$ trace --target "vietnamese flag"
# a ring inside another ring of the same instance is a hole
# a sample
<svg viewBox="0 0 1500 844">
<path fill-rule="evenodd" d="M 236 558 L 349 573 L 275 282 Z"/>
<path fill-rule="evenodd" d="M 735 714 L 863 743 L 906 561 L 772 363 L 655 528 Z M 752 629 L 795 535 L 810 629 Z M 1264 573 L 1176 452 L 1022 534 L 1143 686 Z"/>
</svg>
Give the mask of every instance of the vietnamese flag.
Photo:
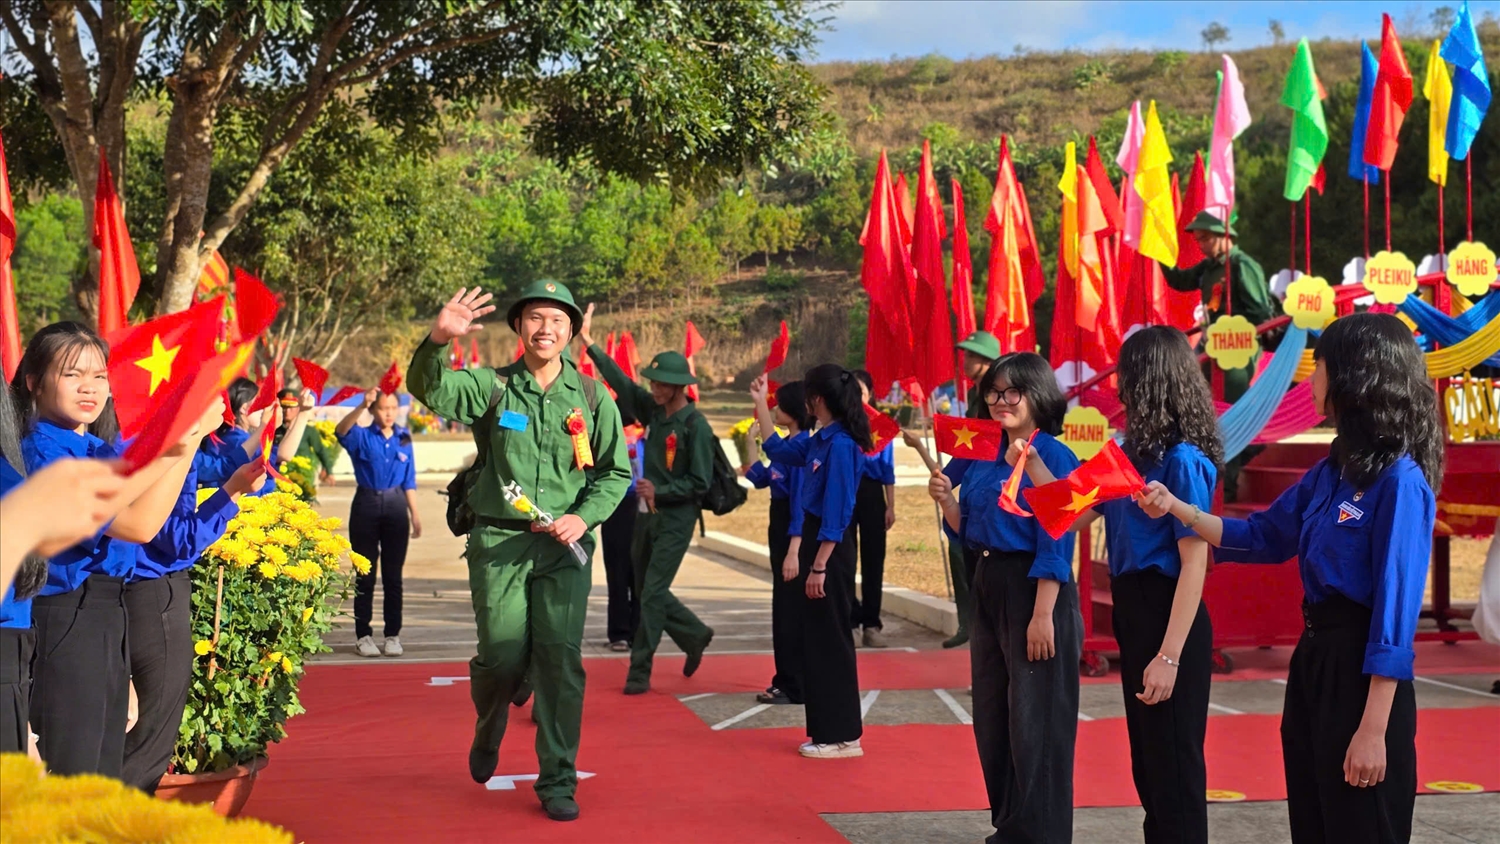
<svg viewBox="0 0 1500 844">
<path fill-rule="evenodd" d="M 195 295 L 198 300 L 202 301 L 227 292 L 229 288 L 230 269 L 226 261 L 217 249 L 202 267 Z"/>
<path fill-rule="evenodd" d="M 772 342 L 762 374 L 771 372 L 785 363 L 789 348 L 789 333 L 787 324 L 783 319 L 780 324 L 778 335 Z"/>
<path fill-rule="evenodd" d="M 1025 465 L 1033 443 L 1040 429 L 1035 429 L 1026 441 L 1027 449 L 1021 453 L 1013 468 L 1010 476 L 1003 485 L 998 502 L 1001 509 L 1017 517 L 1032 518 L 1033 514 L 1020 507 L 1017 499 L 1020 491 L 1021 483 L 1025 475 Z"/>
<path fill-rule="evenodd" d="M 686 324 L 686 330 L 684 346 L 684 357 L 688 360 L 689 371 L 696 376 L 696 369 L 693 358 L 696 353 L 706 346 L 706 342 L 690 320 Z M 690 385 L 685 389 L 690 400 L 697 401 L 699 396 L 699 391 L 695 385 Z"/>
<path fill-rule="evenodd" d="M 99 151 L 99 164 L 95 198 L 93 244 L 100 251 L 99 272 L 98 327 L 100 336 L 117 331 L 127 325 L 127 315 L 139 289 L 140 277 L 135 255 L 125 221 L 123 205 L 117 193 L 102 146 Z"/>
<path fill-rule="evenodd" d="M 1023 490 L 1022 495 L 1045 530 L 1055 539 L 1061 538 L 1080 515 L 1097 504 L 1134 495 L 1145 487 L 1145 483 L 1116 443 L 1111 439 L 1106 441 L 1103 449 L 1067 477 L 1048 484 Z"/>
<path fill-rule="evenodd" d="M 3 138 L 0 138 L 0 368 L 7 383 L 12 379 L 19 364 L 22 353 L 16 295 L 10 264 L 17 237 L 15 214 L 9 187 L 7 166 L 4 151 Z"/>
<path fill-rule="evenodd" d="M 878 162 L 871 198 L 867 227 L 862 240 L 861 284 L 869 300 L 865 354 L 866 366 L 876 384 L 885 388 L 903 376 L 913 374 L 911 299 L 914 276 L 910 255 L 903 242 L 904 223 L 890 178 L 888 161 L 883 151 Z"/>
<path fill-rule="evenodd" d="M 270 370 L 260 383 L 257 395 L 248 408 L 247 412 L 251 413 L 272 406 L 277 400 L 277 395 L 282 390 L 283 379 L 281 367 L 273 362 Z"/>
<path fill-rule="evenodd" d="M 915 406 L 921 408 L 925 408 L 927 399 L 927 394 L 918 380 L 914 376 L 901 380 L 900 385 L 902 391 L 908 395 Z"/>
<path fill-rule="evenodd" d="M 902 244 L 909 249 L 914 237 L 913 222 L 915 215 L 909 187 L 903 172 L 898 172 L 896 179 L 892 186 L 892 192 L 896 202 L 896 211 L 900 227 L 901 239 Z"/>
<path fill-rule="evenodd" d="M 1106 365 L 1111 364 L 1123 337 L 1114 250 L 1110 239 L 1122 230 L 1124 219 L 1118 196 L 1108 178 L 1094 138 L 1090 136 L 1084 169 L 1078 181 L 1079 272 L 1075 316 L 1078 325 L 1092 341 L 1085 344 L 1087 348 L 1098 349 L 1100 362 Z"/>
<path fill-rule="evenodd" d="M 935 438 L 938 451 L 951 457 L 987 461 L 994 461 L 999 457 L 1004 435 L 1003 427 L 999 421 L 938 415 L 933 418 Z"/>
<path fill-rule="evenodd" d="M 865 454 L 870 455 L 877 454 L 901 435 L 900 428 L 896 421 L 869 404 L 864 404 L 863 408 L 870 423 L 872 448 Z"/>
<path fill-rule="evenodd" d="M 916 375 L 926 389 L 931 390 L 954 378 L 954 347 L 947 286 L 942 257 L 942 241 L 947 235 L 942 202 L 933 176 L 929 141 L 924 140 L 921 168 L 918 179 L 918 195 L 912 251 L 912 262 L 917 281 L 915 301 L 916 305 L 914 326 Z"/>
<path fill-rule="evenodd" d="M 236 342 L 247 341 L 258 337 L 271 326 L 281 306 L 279 298 L 258 278 L 237 267 L 234 271 L 235 281 L 235 295 L 236 323 L 239 335 Z"/>
<path fill-rule="evenodd" d="M 337 405 L 350 398 L 360 395 L 366 391 L 359 387 L 346 385 L 333 394 L 327 403 L 329 405 Z"/>
<path fill-rule="evenodd" d="M 229 384 L 245 370 L 254 353 L 254 342 L 246 342 L 211 358 L 193 361 L 192 379 L 183 379 L 162 393 L 151 405 L 153 414 L 122 456 L 128 471 L 133 473 L 155 460 L 170 446 L 181 440 L 200 419 L 215 397 L 223 395 Z"/>
<path fill-rule="evenodd" d="M 477 338 L 471 336 L 469 364 L 472 367 L 480 367 L 481 361 L 477 342 Z"/>
<path fill-rule="evenodd" d="M 293 358 L 292 361 L 304 389 L 312 391 L 316 395 L 321 397 L 329 376 L 328 370 L 314 363 L 303 359 Z"/>
<path fill-rule="evenodd" d="M 1031 305 L 1042 293 L 1044 285 L 1040 256 L 1024 191 L 1016 176 L 1006 137 L 1002 135 L 996 184 L 984 227 L 992 236 L 989 257 L 984 328 L 999 337 L 1002 352 L 1033 351 L 1036 345 L 1036 335 L 1030 311 Z"/>
<path fill-rule="evenodd" d="M 154 319 L 134 327 L 123 328 L 105 337 L 110 347 L 109 381 L 122 436 L 127 439 L 138 437 L 156 412 L 158 404 L 179 385 L 189 382 L 201 362 L 214 356 L 223 301 L 221 297 L 180 312 Z"/>
<path fill-rule="evenodd" d="M 464 353 L 461 344 L 456 336 L 452 341 L 450 356 L 450 364 L 452 369 L 456 371 L 464 369 Z"/>
<path fill-rule="evenodd" d="M 978 328 L 974 311 L 972 284 L 973 280 L 972 259 L 967 229 L 962 190 L 958 180 L 954 177 L 951 181 L 954 207 L 954 218 L 952 256 L 953 277 L 952 290 L 952 309 L 956 319 L 956 337 L 966 338 Z"/>
<path fill-rule="evenodd" d="M 1056 371 L 1072 363 L 1079 365 L 1083 349 L 1082 335 L 1073 316 L 1077 311 L 1079 265 L 1078 208 L 1078 191 L 1079 173 L 1076 160 L 1076 144 L 1070 140 L 1065 146 L 1062 176 L 1057 186 L 1061 195 L 1061 210 L 1059 222 L 1059 242 L 1054 291 L 1054 306 L 1049 348 L 1049 362 Z M 1081 371 L 1075 369 L 1074 383 L 1082 381 Z M 1060 386 L 1067 387 L 1068 379 L 1060 377 Z"/>
<path fill-rule="evenodd" d="M 637 368 L 639 360 L 634 339 L 630 332 L 626 331 L 621 333 L 612 356 L 615 362 L 631 381 L 637 380 L 638 375 Z"/>
<path fill-rule="evenodd" d="M 393 362 L 388 370 L 383 376 L 378 386 L 379 391 L 383 394 L 395 394 L 403 382 L 402 376 L 399 370 L 399 366 L 397 362 Z"/>
<path fill-rule="evenodd" d="M 1363 154 L 1364 163 L 1385 171 L 1390 171 L 1397 148 L 1399 131 L 1413 99 L 1414 81 L 1389 14 L 1383 14 L 1382 37 L 1378 69 L 1372 98 Z"/>
<path fill-rule="evenodd" d="M 1178 237 L 1178 259 L 1176 266 L 1182 270 L 1196 265 L 1206 257 L 1199 247 L 1193 233 L 1186 230 L 1186 226 L 1206 207 L 1206 188 L 1205 167 L 1201 152 L 1196 153 L 1186 187 L 1183 193 L 1177 219 Z"/>
</svg>

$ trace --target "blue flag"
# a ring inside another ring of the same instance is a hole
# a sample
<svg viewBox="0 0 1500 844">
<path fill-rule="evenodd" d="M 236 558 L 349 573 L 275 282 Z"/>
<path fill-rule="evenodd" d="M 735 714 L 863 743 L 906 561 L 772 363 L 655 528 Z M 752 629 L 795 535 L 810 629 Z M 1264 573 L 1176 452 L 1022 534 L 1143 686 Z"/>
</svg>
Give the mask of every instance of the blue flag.
<svg viewBox="0 0 1500 844">
<path fill-rule="evenodd" d="M 1464 0 L 1453 28 L 1442 45 L 1440 52 L 1441 58 L 1455 65 L 1452 82 L 1453 90 L 1445 139 L 1445 150 L 1455 159 L 1462 160 L 1466 158 L 1492 98 L 1492 93 L 1478 35 L 1470 14 L 1468 2 Z"/>
<path fill-rule="evenodd" d="M 1378 68 L 1377 60 L 1366 43 L 1362 41 L 1362 64 L 1359 93 L 1355 111 L 1348 166 L 1348 175 L 1357 180 L 1365 180 L 1372 184 L 1379 184 L 1380 170 L 1373 165 L 1364 164 L 1366 138 Z"/>
</svg>

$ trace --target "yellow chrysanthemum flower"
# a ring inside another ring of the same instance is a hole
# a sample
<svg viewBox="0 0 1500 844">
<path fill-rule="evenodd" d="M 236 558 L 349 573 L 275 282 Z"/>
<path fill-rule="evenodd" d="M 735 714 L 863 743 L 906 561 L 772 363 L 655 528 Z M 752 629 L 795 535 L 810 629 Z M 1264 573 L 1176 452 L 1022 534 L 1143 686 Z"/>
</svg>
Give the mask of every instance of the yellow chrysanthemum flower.
<svg viewBox="0 0 1500 844">
<path fill-rule="evenodd" d="M 372 565 L 370 560 L 362 555 L 357 553 L 351 553 L 350 558 L 352 565 L 359 574 L 367 574 L 371 571 Z"/>
<path fill-rule="evenodd" d="M 338 530 L 342 527 L 343 523 L 342 519 L 338 517 L 327 517 L 320 520 L 318 524 L 319 528 L 332 532 Z"/>
<path fill-rule="evenodd" d="M 268 531 L 267 535 L 270 542 L 283 547 L 293 548 L 300 544 L 301 538 L 297 532 L 287 527 L 276 527 Z"/>
<path fill-rule="evenodd" d="M 197 640 L 194 645 L 194 650 L 197 655 L 201 656 L 206 655 L 213 650 L 213 644 L 208 640 Z"/>
<path fill-rule="evenodd" d="M 281 665 L 283 672 L 289 674 L 293 672 L 294 668 L 293 664 L 290 659 L 286 657 L 282 657 L 281 661 Z"/>
<path fill-rule="evenodd" d="M 283 652 L 279 651 L 272 651 L 265 656 L 265 661 L 270 662 L 276 662 L 283 658 Z"/>
<path fill-rule="evenodd" d="M 250 545 L 265 545 L 269 540 L 266 531 L 259 527 L 247 527 L 240 532 L 237 538 Z"/>
<path fill-rule="evenodd" d="M 284 519 L 284 523 L 290 528 L 306 535 L 316 532 L 319 519 L 317 513 L 311 510 L 301 510 L 290 514 Z"/>
<path fill-rule="evenodd" d="M 300 491 L 300 487 L 288 481 L 276 480 L 276 488 L 281 491 L 290 494 L 295 494 Z"/>
<path fill-rule="evenodd" d="M 287 553 L 284 549 L 276 545 L 272 545 L 268 544 L 260 548 L 260 552 L 266 561 L 274 565 L 279 568 L 287 565 L 289 560 Z"/>
<path fill-rule="evenodd" d="M 314 608 L 310 607 L 305 607 L 302 612 L 302 620 L 303 624 L 308 623 L 314 613 Z"/>
<path fill-rule="evenodd" d="M 262 577 L 266 579 L 274 579 L 279 573 L 279 569 L 277 565 L 268 561 L 259 563 L 258 570 Z"/>
</svg>

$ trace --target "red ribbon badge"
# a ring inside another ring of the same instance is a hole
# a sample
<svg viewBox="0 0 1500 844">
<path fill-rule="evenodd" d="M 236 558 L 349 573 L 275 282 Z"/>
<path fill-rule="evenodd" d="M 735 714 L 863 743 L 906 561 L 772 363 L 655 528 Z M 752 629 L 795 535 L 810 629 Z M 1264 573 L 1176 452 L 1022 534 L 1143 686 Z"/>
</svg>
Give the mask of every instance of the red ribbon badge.
<svg viewBox="0 0 1500 844">
<path fill-rule="evenodd" d="M 574 408 L 568 415 L 565 422 L 566 429 L 570 436 L 575 454 L 575 465 L 580 469 L 593 466 L 594 460 L 588 437 L 585 418 L 580 408 Z"/>
<path fill-rule="evenodd" d="M 668 471 L 672 470 L 677 450 L 677 446 L 678 440 L 676 432 L 667 435 L 665 442 L 665 460 Z"/>
</svg>

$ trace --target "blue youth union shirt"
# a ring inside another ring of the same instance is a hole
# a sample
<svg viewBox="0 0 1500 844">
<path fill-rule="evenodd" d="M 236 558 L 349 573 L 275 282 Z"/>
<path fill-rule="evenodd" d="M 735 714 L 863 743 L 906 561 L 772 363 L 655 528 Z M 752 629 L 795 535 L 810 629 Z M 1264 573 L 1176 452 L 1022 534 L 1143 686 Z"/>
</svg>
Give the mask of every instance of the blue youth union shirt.
<svg viewBox="0 0 1500 844">
<path fill-rule="evenodd" d="M 1404 681 L 1412 679 L 1415 655 L 1413 643 L 1428 572 L 1435 515 L 1435 497 L 1417 463 L 1404 455 L 1364 490 L 1345 480 L 1338 466 L 1326 458 L 1309 470 L 1298 484 L 1283 492 L 1268 509 L 1245 520 L 1224 519 L 1222 543 L 1215 557 L 1223 561 L 1278 563 L 1297 555 L 1306 600 L 1316 604 L 1338 594 L 1373 611 L 1362 672 Z"/>
<path fill-rule="evenodd" d="M 1132 498 L 1123 498 L 1096 505 L 1096 509 L 1105 520 L 1107 553 L 1111 577 L 1154 569 L 1172 578 L 1180 576 L 1181 562 L 1177 543 L 1181 538 L 1196 537 L 1196 533 L 1174 518 L 1151 519 Z M 1140 467 L 1144 482 L 1160 481 L 1180 500 L 1198 506 L 1202 512 L 1210 512 L 1218 473 L 1213 463 L 1197 446 L 1188 443 L 1179 443 L 1166 450 L 1160 464 L 1149 468 Z"/>
<path fill-rule="evenodd" d="M 804 517 L 803 498 L 803 467 L 774 461 L 769 464 L 757 462 L 746 471 L 746 477 L 756 489 L 769 488 L 772 500 L 787 499 L 790 513 L 788 536 L 801 536 Z M 808 432 L 800 431 L 790 438 L 789 442 L 796 443 L 807 440 Z"/>
<path fill-rule="evenodd" d="M 890 442 L 875 455 L 866 457 L 864 463 L 864 471 L 862 477 L 874 480 L 885 486 L 895 486 L 894 442 Z"/>
<path fill-rule="evenodd" d="M 138 545 L 109 537 L 101 530 L 98 534 L 49 559 L 47 583 L 40 592 L 42 596 L 65 594 L 79 588 L 90 574 L 96 573 L 114 577 L 127 577 L 132 573 L 137 557 Z M 34 472 L 56 460 L 69 457 L 112 459 L 120 453 L 115 446 L 87 433 L 80 434 L 45 420 L 38 420 L 22 441 L 23 456 L 28 472 Z"/>
<path fill-rule="evenodd" d="M 31 628 L 31 599 L 15 600 L 14 587 L 6 587 L 3 598 L 0 602 L 0 627 L 26 629 Z M 0 498 L 22 483 L 23 478 L 8 461 L 0 456 Z"/>
<path fill-rule="evenodd" d="M 356 426 L 340 437 L 339 441 L 352 460 L 357 485 L 375 490 L 401 489 L 416 490 L 415 463 L 411 435 L 407 429 L 399 425 L 393 426 L 390 437 L 383 436 L 375 425 L 367 427 Z"/>
<path fill-rule="evenodd" d="M 1028 576 L 1034 579 L 1042 578 L 1066 582 L 1071 578 L 1074 537 L 1066 533 L 1063 539 L 1055 540 L 1044 530 L 1036 519 L 1017 516 L 1002 510 L 998 502 L 1003 487 L 1015 471 L 1004 459 L 1004 449 L 995 461 L 952 460 L 943 471 L 959 489 L 960 521 L 964 543 L 970 547 L 1036 554 Z M 1054 437 L 1044 432 L 1038 434 L 1033 442 L 1034 454 L 1031 459 L 1041 459 L 1055 477 L 1064 477 L 1078 467 L 1079 461 L 1070 448 Z M 1029 476 L 1021 479 L 1021 489 L 1033 486 Z M 1023 498 L 1017 498 L 1021 508 L 1029 512 L 1029 507 Z"/>
<path fill-rule="evenodd" d="M 152 541 L 139 547 L 138 559 L 130 582 L 149 580 L 190 568 L 208 547 L 222 536 L 229 521 L 238 514 L 239 508 L 222 489 L 215 492 L 199 506 L 197 502 L 198 477 L 190 470 L 172 510 L 163 527 Z"/>
<path fill-rule="evenodd" d="M 200 487 L 220 488 L 241 467 L 253 459 L 243 448 L 250 436 L 247 431 L 233 426 L 215 433 L 219 442 L 206 437 L 194 458 L 194 468 Z M 275 479 L 268 474 L 260 489 L 248 494 L 254 496 L 263 496 L 275 491 Z"/>
<path fill-rule="evenodd" d="M 817 541 L 841 542 L 852 517 L 858 485 L 863 472 L 865 456 L 841 423 L 835 422 L 820 429 L 801 442 L 785 440 L 775 433 L 764 444 L 765 453 L 774 461 L 803 467 L 803 510 L 821 520 Z"/>
</svg>

